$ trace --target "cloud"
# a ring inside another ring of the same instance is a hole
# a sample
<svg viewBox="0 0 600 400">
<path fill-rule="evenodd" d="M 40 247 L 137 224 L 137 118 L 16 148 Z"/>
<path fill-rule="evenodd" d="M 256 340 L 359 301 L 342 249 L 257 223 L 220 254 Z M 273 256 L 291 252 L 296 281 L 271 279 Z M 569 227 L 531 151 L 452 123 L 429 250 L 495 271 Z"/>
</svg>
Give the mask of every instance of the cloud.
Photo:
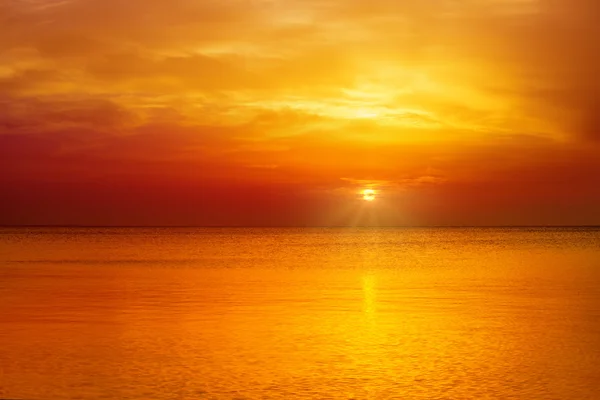
<svg viewBox="0 0 600 400">
<path fill-rule="evenodd" d="M 440 220 L 468 219 L 470 210 L 490 220 L 496 207 L 527 221 L 525 209 L 580 207 L 580 214 L 595 218 L 600 130 L 600 39 L 596 0 L 494 0 L 478 1 L 414 0 L 309 0 L 220 1 L 172 0 L 16 0 L 0 2 L 0 179 L 2 192 L 20 191 L 11 206 L 14 212 L 25 195 L 51 189 L 51 183 L 89 190 L 115 207 L 126 197 L 127 187 L 137 187 L 136 199 L 153 198 L 161 205 L 168 204 L 165 188 L 173 186 L 173 196 L 188 196 L 226 215 L 223 204 L 249 211 L 240 198 L 245 197 L 266 216 L 268 196 L 253 192 L 285 193 L 278 218 L 283 218 L 304 201 L 314 209 L 340 206 L 335 199 L 317 199 L 315 193 L 331 193 L 350 184 L 392 182 L 389 191 L 414 195 L 413 211 L 425 220 L 427 211 Z M 205 187 L 220 193 L 213 202 L 196 192 Z M 113 198 L 107 181 L 122 189 Z M 54 193 L 57 208 L 65 196 Z M 181 208 L 192 212 L 192 202 Z"/>
</svg>

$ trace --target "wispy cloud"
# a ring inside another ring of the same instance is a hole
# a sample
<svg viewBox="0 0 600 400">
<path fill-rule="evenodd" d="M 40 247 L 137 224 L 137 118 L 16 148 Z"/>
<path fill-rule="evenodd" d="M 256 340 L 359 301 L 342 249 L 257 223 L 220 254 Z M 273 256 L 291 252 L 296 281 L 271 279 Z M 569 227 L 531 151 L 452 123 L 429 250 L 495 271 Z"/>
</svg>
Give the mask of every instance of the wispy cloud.
<svg viewBox="0 0 600 400">
<path fill-rule="evenodd" d="M 481 199 L 482 212 L 492 216 L 501 203 L 526 220 L 525 204 L 578 206 L 579 213 L 597 221 L 600 195 L 590 187 L 598 186 L 600 123 L 600 25 L 596 23 L 598 7 L 596 0 L 487 0 L 483 1 L 411 0 L 309 0 L 208 1 L 185 0 L 13 0 L 0 2 L 0 179 L 3 193 L 52 182 L 74 182 L 87 187 L 103 179 L 127 186 L 126 182 L 152 182 L 157 188 L 176 182 L 173 196 L 185 196 L 189 189 L 226 182 L 233 188 L 216 190 L 215 200 L 203 203 L 219 209 L 230 195 L 237 199 L 265 189 L 297 193 L 281 203 L 281 211 L 304 201 L 318 209 L 318 199 L 309 200 L 311 188 L 326 188 L 325 192 L 352 186 L 378 186 L 392 192 L 409 190 L 421 200 L 413 206 L 438 215 L 467 215 L 474 199 Z M 442 212 L 437 199 L 446 198 L 455 205 Z M 140 184 L 145 196 L 157 196 L 156 190 Z M 493 194 L 498 202 L 489 201 L 477 193 Z M 270 208 L 256 205 L 264 215 Z"/>
</svg>

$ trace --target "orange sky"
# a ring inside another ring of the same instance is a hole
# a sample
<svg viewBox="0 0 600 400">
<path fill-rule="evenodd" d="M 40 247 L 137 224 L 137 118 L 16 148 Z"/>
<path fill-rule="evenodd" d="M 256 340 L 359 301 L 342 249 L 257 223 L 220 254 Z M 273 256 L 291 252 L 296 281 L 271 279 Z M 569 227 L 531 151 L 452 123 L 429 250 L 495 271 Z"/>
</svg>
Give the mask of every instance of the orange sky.
<svg viewBox="0 0 600 400">
<path fill-rule="evenodd" d="M 0 224 L 188 225 L 410 225 L 600 224 L 600 4 L 595 0 L 13 0 L 0 1 Z M 376 201 L 364 202 L 358 193 L 367 187 L 377 191 Z"/>
</svg>

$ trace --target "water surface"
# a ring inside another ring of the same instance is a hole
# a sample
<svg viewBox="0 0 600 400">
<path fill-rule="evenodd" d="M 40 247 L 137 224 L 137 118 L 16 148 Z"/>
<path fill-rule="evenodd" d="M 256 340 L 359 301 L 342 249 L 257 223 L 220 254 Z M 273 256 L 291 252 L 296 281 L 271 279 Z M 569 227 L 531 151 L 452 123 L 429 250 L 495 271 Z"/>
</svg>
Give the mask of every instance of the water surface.
<svg viewBox="0 0 600 400">
<path fill-rule="evenodd" d="M 0 228 L 0 398 L 45 399 L 573 399 L 599 399 L 600 366 L 600 230 L 594 228 L 498 229 L 487 228 L 391 229 L 266 229 Z"/>
</svg>

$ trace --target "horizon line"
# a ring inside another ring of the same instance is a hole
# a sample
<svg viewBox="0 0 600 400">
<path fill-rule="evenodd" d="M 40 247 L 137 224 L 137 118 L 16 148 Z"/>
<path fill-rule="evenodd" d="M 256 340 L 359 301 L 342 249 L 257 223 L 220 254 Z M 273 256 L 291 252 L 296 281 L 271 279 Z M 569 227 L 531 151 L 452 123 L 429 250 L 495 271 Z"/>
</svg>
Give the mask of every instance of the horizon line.
<svg viewBox="0 0 600 400">
<path fill-rule="evenodd" d="M 359 225 L 355 226 L 341 225 L 98 225 L 74 224 L 0 224 L 0 228 L 230 228 L 310 228 L 408 228 L 600 228 L 600 224 L 561 225 L 554 224 L 518 225 L 379 225 Z"/>
</svg>

